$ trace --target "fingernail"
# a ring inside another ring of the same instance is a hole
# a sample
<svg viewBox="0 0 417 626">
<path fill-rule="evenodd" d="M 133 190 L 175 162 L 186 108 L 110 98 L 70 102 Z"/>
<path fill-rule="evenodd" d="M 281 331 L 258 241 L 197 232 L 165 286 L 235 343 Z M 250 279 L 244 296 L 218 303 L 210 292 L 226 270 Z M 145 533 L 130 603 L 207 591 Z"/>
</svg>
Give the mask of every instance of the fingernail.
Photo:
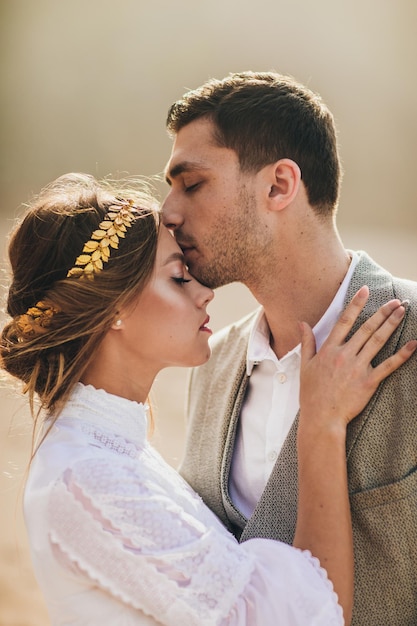
<svg viewBox="0 0 417 626">
<path fill-rule="evenodd" d="M 399 306 L 403 306 L 405 309 L 409 307 L 410 301 L 407 299 L 401 302 Z"/>
<path fill-rule="evenodd" d="M 397 317 L 401 319 L 405 314 L 405 309 L 400 307 L 402 306 L 400 304 L 398 307 L 394 309 L 393 314 L 396 318 Z"/>
</svg>

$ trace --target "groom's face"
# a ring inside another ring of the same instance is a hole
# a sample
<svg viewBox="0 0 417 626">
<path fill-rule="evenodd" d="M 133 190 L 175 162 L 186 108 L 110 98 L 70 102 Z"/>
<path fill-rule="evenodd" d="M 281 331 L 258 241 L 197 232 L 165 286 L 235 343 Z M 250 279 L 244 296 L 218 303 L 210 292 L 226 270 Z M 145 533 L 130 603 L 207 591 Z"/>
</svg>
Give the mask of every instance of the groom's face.
<svg viewBox="0 0 417 626">
<path fill-rule="evenodd" d="M 255 225 L 254 194 L 256 175 L 241 173 L 237 155 L 234 150 L 218 146 L 214 139 L 212 121 L 203 118 L 195 120 L 179 130 L 174 143 L 171 156 L 166 168 L 166 179 L 170 189 L 162 207 L 164 225 L 173 230 L 177 241 L 183 251 L 190 272 L 206 285 L 214 288 L 236 281 L 245 282 L 245 269 L 247 265 L 248 237 Z"/>
</svg>

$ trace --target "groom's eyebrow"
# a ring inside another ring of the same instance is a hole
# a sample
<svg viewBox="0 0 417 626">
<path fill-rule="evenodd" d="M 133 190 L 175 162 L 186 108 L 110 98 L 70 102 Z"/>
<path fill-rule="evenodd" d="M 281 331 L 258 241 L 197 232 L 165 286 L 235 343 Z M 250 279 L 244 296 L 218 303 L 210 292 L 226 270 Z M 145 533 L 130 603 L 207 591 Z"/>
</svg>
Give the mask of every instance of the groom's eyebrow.
<svg viewBox="0 0 417 626">
<path fill-rule="evenodd" d="M 187 161 L 182 161 L 165 171 L 165 179 L 168 185 L 170 185 L 172 180 L 180 175 L 185 172 L 189 172 L 208 168 L 203 168 L 201 164 L 191 162 Z"/>
</svg>

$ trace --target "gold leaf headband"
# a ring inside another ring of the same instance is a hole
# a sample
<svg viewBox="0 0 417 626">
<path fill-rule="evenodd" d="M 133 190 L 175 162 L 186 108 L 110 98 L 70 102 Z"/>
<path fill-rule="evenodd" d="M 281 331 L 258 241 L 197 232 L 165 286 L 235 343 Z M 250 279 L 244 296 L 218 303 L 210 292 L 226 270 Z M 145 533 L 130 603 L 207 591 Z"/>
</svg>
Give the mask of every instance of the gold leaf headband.
<svg viewBox="0 0 417 626">
<path fill-rule="evenodd" d="M 19 342 L 24 342 L 24 337 L 31 338 L 46 333 L 48 328 L 50 325 L 53 315 L 59 312 L 58 309 L 45 301 L 38 301 L 34 307 L 30 307 L 25 314 L 19 316 L 16 320 L 16 326 L 21 335 L 18 339 Z"/>
<path fill-rule="evenodd" d="M 67 273 L 67 277 L 84 278 L 93 280 L 95 274 L 103 270 L 103 264 L 109 260 L 111 248 L 118 249 L 120 238 L 124 238 L 127 230 L 135 219 L 135 210 L 132 199 L 117 205 L 111 205 L 103 221 L 99 223 L 99 228 L 93 231 L 91 239 L 86 242 L 80 255 L 76 258 L 75 265 Z M 29 308 L 26 313 L 17 317 L 15 322 L 20 335 L 17 342 L 22 342 L 27 338 L 31 338 L 46 333 L 53 316 L 60 310 L 45 301 L 38 301 L 35 306 Z"/>
<path fill-rule="evenodd" d="M 111 248 L 118 249 L 120 238 L 124 238 L 127 230 L 132 224 L 135 218 L 133 205 L 133 201 L 130 200 L 126 203 L 119 205 L 112 205 L 104 220 L 99 224 L 99 228 L 93 231 L 91 238 L 83 247 L 82 254 L 78 256 L 75 262 L 75 266 L 68 271 L 67 277 L 86 278 L 92 280 L 95 274 L 99 272 L 103 269 L 103 264 L 109 260 Z"/>
</svg>

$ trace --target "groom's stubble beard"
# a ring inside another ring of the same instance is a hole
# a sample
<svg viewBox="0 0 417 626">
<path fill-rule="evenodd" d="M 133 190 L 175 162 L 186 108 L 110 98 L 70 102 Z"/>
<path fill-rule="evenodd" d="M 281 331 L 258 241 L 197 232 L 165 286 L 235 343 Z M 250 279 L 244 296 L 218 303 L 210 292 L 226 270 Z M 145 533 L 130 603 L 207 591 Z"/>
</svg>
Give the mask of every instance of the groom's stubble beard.
<svg viewBox="0 0 417 626">
<path fill-rule="evenodd" d="M 256 199 L 254 193 L 248 191 L 246 187 L 242 186 L 239 191 L 238 198 L 230 211 L 224 213 L 214 229 L 204 237 L 202 241 L 197 243 L 204 254 L 190 265 L 190 271 L 200 282 L 213 289 L 235 282 L 239 282 L 249 285 L 259 277 L 259 267 L 263 264 L 265 257 L 270 252 L 272 244 L 272 235 L 261 222 L 256 209 Z"/>
</svg>

